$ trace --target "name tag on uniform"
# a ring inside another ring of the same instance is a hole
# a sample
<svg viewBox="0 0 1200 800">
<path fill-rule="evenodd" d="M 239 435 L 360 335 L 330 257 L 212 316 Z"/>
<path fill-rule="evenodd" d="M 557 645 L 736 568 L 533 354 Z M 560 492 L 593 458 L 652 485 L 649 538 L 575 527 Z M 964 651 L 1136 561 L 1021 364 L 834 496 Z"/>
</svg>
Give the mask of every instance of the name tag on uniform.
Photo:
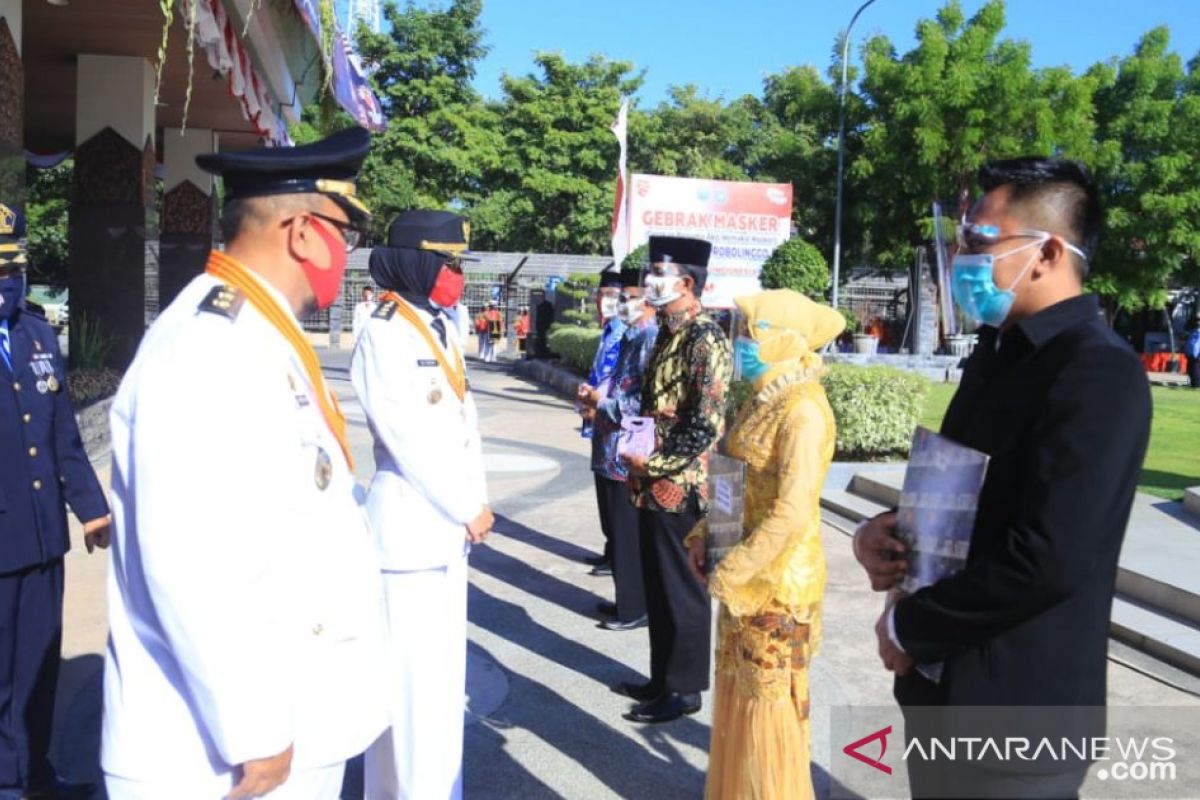
<svg viewBox="0 0 1200 800">
<path fill-rule="evenodd" d="M 417 363 L 419 367 L 438 367 L 438 361 L 434 359 L 418 359 Z"/>
</svg>

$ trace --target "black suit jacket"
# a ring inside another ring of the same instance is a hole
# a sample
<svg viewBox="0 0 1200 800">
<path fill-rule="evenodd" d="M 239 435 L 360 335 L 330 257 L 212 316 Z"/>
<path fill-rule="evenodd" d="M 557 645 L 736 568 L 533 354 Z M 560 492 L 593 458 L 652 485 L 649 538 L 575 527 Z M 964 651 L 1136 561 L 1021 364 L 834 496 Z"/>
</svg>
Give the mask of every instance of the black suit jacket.
<svg viewBox="0 0 1200 800">
<path fill-rule="evenodd" d="M 0 549 L 0 573 L 8 573 L 63 557 L 69 546 L 65 501 L 83 522 L 108 514 L 107 501 L 84 449 L 67 390 L 67 370 L 53 330 L 47 322 L 22 309 L 9 322 L 12 369 L 0 358 Z"/>
<path fill-rule="evenodd" d="M 901 646 L 918 661 L 945 661 L 945 672 L 937 687 L 917 675 L 897 680 L 896 697 L 901 704 L 1103 706 L 1106 699 L 1106 657 L 1110 615 L 1119 555 L 1149 437 L 1152 398 L 1139 358 L 1103 321 L 1095 295 L 1084 295 L 1060 303 L 1004 330 L 984 328 L 943 422 L 942 434 L 992 456 L 983 489 L 967 564 L 962 571 L 897 603 L 894 628 Z"/>
</svg>

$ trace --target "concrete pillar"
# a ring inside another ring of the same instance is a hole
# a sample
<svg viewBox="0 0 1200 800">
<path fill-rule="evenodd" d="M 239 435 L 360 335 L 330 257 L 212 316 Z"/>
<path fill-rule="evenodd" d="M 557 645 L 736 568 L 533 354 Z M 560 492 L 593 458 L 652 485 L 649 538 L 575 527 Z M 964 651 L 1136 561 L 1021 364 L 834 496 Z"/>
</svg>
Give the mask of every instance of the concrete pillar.
<svg viewBox="0 0 1200 800">
<path fill-rule="evenodd" d="M 196 155 L 215 152 L 217 144 L 216 135 L 211 130 L 164 128 L 163 135 L 164 194 L 161 221 L 158 296 L 160 309 L 164 309 L 190 281 L 204 269 L 208 253 L 212 246 L 214 218 L 213 177 L 198 168 L 195 162 Z"/>
<path fill-rule="evenodd" d="M 154 200 L 154 72 L 149 62 L 139 57 L 79 55 L 77 64 L 76 133 L 73 198 L 70 216 L 70 250 L 69 283 L 71 295 L 70 353 L 74 366 L 95 367 L 99 365 L 82 361 L 90 349 L 82 339 L 85 320 L 108 346 L 104 364 L 122 370 L 132 359 L 146 326 L 148 262 L 151 281 L 155 278 L 154 251 L 157 245 Z"/>
<path fill-rule="evenodd" d="M 24 82 L 21 56 L 22 36 L 22 0 L 0 0 L 0 203 L 23 212 L 25 201 L 25 166 L 23 142 L 24 118 Z"/>
</svg>

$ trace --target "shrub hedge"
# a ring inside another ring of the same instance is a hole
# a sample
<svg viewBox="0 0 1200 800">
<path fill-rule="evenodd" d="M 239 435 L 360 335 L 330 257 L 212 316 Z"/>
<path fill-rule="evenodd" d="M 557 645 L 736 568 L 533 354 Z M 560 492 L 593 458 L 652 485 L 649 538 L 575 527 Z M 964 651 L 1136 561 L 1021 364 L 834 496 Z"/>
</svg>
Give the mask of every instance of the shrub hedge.
<svg viewBox="0 0 1200 800">
<path fill-rule="evenodd" d="M 550 350 L 561 357 L 577 372 L 586 376 L 590 370 L 600 340 L 601 330 L 597 328 L 584 328 L 569 324 L 556 324 L 551 327 L 547 342 Z"/>
<path fill-rule="evenodd" d="M 823 383 L 838 425 L 835 459 L 841 460 L 880 460 L 907 455 L 914 429 L 919 423 L 930 384 L 926 378 L 891 367 L 840 365 L 829 365 Z M 600 331 L 568 325 L 555 325 L 549 334 L 549 347 L 581 375 L 586 375 L 590 369 L 600 337 Z M 745 382 L 735 382 L 730 389 L 728 419 L 732 423 L 738 409 L 750 396 L 750 385 Z"/>
<path fill-rule="evenodd" d="M 835 459 L 841 461 L 870 461 L 907 456 L 914 428 L 919 424 L 930 381 L 917 375 L 886 366 L 865 367 L 846 365 L 830 365 L 822 381 L 837 423 L 837 434 Z M 731 425 L 739 407 L 752 396 L 748 382 L 738 381 L 731 386 L 728 419 Z"/>
<path fill-rule="evenodd" d="M 831 365 L 823 381 L 837 424 L 836 458 L 840 460 L 873 460 L 907 456 L 914 429 L 918 425 L 930 384 L 928 380 L 918 375 L 886 366 L 871 366 Z"/>
</svg>

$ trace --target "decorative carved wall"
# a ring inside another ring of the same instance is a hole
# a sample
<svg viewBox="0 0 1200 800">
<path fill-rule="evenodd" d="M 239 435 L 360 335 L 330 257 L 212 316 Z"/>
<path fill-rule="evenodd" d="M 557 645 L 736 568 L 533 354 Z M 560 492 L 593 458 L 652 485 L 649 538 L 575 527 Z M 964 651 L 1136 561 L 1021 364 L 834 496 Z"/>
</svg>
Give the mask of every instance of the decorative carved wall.
<svg viewBox="0 0 1200 800">
<path fill-rule="evenodd" d="M 152 140 L 148 137 L 144 149 L 138 149 L 110 127 L 106 127 L 76 149 L 74 175 L 75 203 L 77 207 L 118 206 L 151 206 L 153 202 L 153 184 L 154 150 Z"/>
<path fill-rule="evenodd" d="M 0 18 L 0 145 L 21 146 L 23 141 L 24 108 L 24 88 L 23 65 L 20 54 L 6 19 Z"/>
<path fill-rule="evenodd" d="M 23 147 L 24 107 L 24 89 L 23 64 L 15 41 L 6 19 L 0 19 L 0 202 L 13 207 L 24 207 L 24 195 L 25 164 Z"/>
<path fill-rule="evenodd" d="M 212 223 L 211 216 L 211 198 L 190 181 L 183 181 L 164 195 L 161 228 L 163 233 L 182 234 L 210 235 Z"/>
</svg>

